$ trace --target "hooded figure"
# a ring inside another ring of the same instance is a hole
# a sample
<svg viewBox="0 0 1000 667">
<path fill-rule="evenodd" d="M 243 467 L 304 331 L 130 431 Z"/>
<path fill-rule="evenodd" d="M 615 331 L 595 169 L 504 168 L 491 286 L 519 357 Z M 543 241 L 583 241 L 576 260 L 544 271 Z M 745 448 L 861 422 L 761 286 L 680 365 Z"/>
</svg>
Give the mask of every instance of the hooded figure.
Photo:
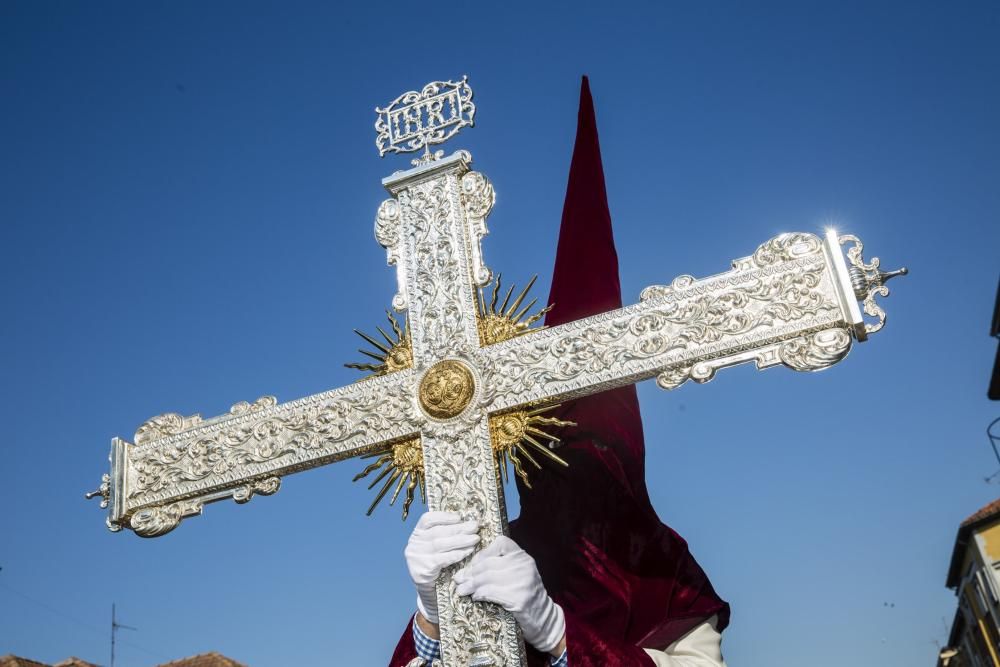
<svg viewBox="0 0 1000 667">
<path fill-rule="evenodd" d="M 529 666 L 620 667 L 643 665 L 710 667 L 722 665 L 719 634 L 729 623 L 729 606 L 716 593 L 679 534 L 661 522 L 651 504 L 645 482 L 645 450 L 636 387 L 628 386 L 565 403 L 554 415 L 578 424 L 564 430 L 558 454 L 570 465 L 566 468 L 550 465 L 532 475 L 530 490 L 518 479 L 521 515 L 509 525 L 510 538 L 498 538 L 454 576 L 459 593 L 500 604 L 513 612 L 526 637 Z M 553 326 L 622 307 L 618 269 L 589 80 L 582 81 L 578 126 L 562 219 L 546 325 Z M 437 648 L 426 620 L 436 621 L 433 582 L 441 568 L 463 559 L 475 550 L 477 525 L 430 511 L 419 521 L 407 549 L 407 562 L 418 590 L 419 623 L 410 622 L 392 658 L 391 667 L 403 667 L 419 656 L 429 661 Z M 430 553 L 428 531 L 450 534 L 448 557 Z"/>
</svg>

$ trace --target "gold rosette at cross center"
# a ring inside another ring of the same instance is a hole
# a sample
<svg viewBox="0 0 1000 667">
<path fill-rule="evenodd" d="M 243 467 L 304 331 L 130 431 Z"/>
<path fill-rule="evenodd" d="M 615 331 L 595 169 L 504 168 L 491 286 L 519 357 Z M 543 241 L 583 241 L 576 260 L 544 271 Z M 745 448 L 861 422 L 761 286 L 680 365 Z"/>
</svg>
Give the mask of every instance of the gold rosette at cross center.
<svg viewBox="0 0 1000 667">
<path fill-rule="evenodd" d="M 576 426 L 571 422 L 544 415 L 559 405 L 530 407 L 491 416 L 488 421 L 494 459 L 505 480 L 509 481 L 508 460 L 525 486 L 532 488 L 525 464 L 530 462 L 537 470 L 542 468 L 539 457 L 563 466 L 569 465 L 553 451 L 560 439 L 545 429 Z M 370 489 L 382 484 L 368 510 L 369 516 L 391 490 L 389 504 L 393 505 L 405 489 L 402 518 L 406 520 L 418 487 L 422 501 L 426 503 L 426 489 L 421 445 L 418 437 L 398 442 L 361 457 L 375 460 L 354 477 L 355 482 L 375 473 Z M 552 307 L 547 306 L 530 315 L 538 299 L 523 305 L 538 276 L 534 276 L 513 300 L 515 288 L 512 284 L 501 299 L 502 286 L 499 274 L 495 281 L 477 290 L 477 324 L 481 345 L 491 345 L 544 328 L 531 326 L 540 320 Z M 462 413 L 474 397 L 475 385 L 472 372 L 460 361 L 450 359 L 437 362 L 423 375 L 418 390 L 418 399 L 422 409 L 435 419 L 450 419 Z M 407 324 L 401 326 L 390 311 L 386 311 L 392 334 L 376 326 L 381 339 L 359 331 L 354 331 L 374 349 L 358 351 L 375 362 L 349 363 L 347 367 L 369 372 L 369 377 L 379 376 L 412 367 L 412 349 Z"/>
</svg>

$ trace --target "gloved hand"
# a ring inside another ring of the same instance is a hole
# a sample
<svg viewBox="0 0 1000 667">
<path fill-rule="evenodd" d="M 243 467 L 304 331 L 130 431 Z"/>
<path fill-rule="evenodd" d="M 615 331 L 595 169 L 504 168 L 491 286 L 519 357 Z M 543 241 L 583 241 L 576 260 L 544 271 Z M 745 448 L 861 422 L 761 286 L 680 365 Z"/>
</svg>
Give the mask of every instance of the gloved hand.
<svg viewBox="0 0 1000 667">
<path fill-rule="evenodd" d="M 484 600 L 496 603 L 512 613 L 522 629 L 525 641 L 544 653 L 549 653 L 559 644 L 565 634 L 565 623 L 563 609 L 552 601 L 544 586 L 533 559 L 512 540 L 504 536 L 498 536 L 495 541 L 474 556 L 468 564 L 454 575 L 458 595 L 471 595 L 473 600 Z"/>
<path fill-rule="evenodd" d="M 423 514 L 415 526 L 404 552 L 409 572 L 418 593 L 417 604 L 420 613 L 431 623 L 438 624 L 438 614 L 435 581 L 444 568 L 460 561 L 472 553 L 480 539 L 477 533 L 479 526 L 475 520 L 465 521 L 456 513 L 430 511 Z"/>
</svg>

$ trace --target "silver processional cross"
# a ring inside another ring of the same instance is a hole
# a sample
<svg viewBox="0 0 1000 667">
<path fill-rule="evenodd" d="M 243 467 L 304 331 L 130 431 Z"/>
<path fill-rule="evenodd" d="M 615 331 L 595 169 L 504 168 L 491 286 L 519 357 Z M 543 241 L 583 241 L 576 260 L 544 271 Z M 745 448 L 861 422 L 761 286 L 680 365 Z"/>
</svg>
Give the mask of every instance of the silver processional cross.
<svg viewBox="0 0 1000 667">
<path fill-rule="evenodd" d="M 98 491 L 111 531 L 129 528 L 142 537 L 162 536 L 209 503 L 231 497 L 239 503 L 277 491 L 283 476 L 360 455 L 377 457 L 362 474 L 380 471 L 372 486 L 385 479 L 376 502 L 392 490 L 392 502 L 406 487 L 405 513 L 418 486 L 430 509 L 453 511 L 479 520 L 484 546 L 507 529 L 501 475 L 508 457 L 523 477 L 522 461 L 542 455 L 561 463 L 545 427 L 563 425 L 543 414 L 554 403 L 655 377 L 658 385 L 671 390 L 689 380 L 706 383 L 720 368 L 753 361 L 761 369 L 781 364 L 800 371 L 817 371 L 844 359 L 853 343 L 880 329 L 886 317 L 874 297 L 889 295 L 884 283 L 891 275 L 880 271 L 877 258 L 865 263 L 859 239 L 849 236 L 785 233 L 762 244 L 749 256 L 733 261 L 731 270 L 701 280 L 683 274 L 669 284 L 647 287 L 636 304 L 555 327 L 528 328 L 546 309 L 530 314 L 534 302 L 523 305 L 527 290 L 505 295 L 484 262 L 481 246 L 495 193 L 488 179 L 470 168 L 471 154 L 460 150 L 448 156 L 429 150 L 474 121 L 472 93 L 466 79 L 433 83 L 376 109 L 379 153 L 425 150 L 410 168 L 382 180 L 391 196 L 378 207 L 374 233 L 397 272 L 398 290 L 392 300 L 393 310 L 406 313 L 403 328 L 389 315 L 394 334 L 368 338 L 378 363 L 355 365 L 375 373 L 363 381 L 280 405 L 272 396 L 234 405 L 228 414 L 208 419 L 168 413 L 142 423 L 132 441 L 112 439 L 110 469 Z M 443 662 L 448 667 L 525 665 L 521 633 L 512 616 L 496 606 L 457 597 L 449 569 L 438 582 Z M 863 319 L 859 302 L 874 320 Z"/>
</svg>

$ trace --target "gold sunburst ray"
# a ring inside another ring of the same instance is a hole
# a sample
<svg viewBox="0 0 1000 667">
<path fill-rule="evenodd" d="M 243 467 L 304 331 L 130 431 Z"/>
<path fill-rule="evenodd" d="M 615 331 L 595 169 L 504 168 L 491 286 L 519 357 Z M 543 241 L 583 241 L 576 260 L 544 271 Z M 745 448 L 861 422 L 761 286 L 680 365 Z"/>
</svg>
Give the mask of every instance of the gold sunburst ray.
<svg viewBox="0 0 1000 667">
<path fill-rule="evenodd" d="M 361 456 L 362 459 L 376 459 L 353 478 L 354 483 L 375 472 L 379 471 L 368 487 L 369 491 L 388 477 L 366 512 L 369 517 L 395 483 L 395 487 L 388 503 L 393 506 L 405 487 L 405 497 L 402 509 L 402 518 L 405 522 L 415 497 L 415 491 L 419 487 L 421 501 L 426 504 L 426 490 L 423 465 L 423 455 L 419 438 L 415 438 L 393 444 L 387 449 L 383 449 Z"/>
<path fill-rule="evenodd" d="M 376 325 L 376 329 L 383 338 L 384 342 L 357 329 L 353 331 L 376 350 L 375 351 L 359 348 L 358 352 L 372 359 L 377 363 L 366 362 L 362 363 L 346 363 L 346 367 L 368 372 L 373 376 L 381 376 L 399 370 L 412 367 L 412 350 L 409 333 L 408 324 L 405 320 L 402 328 L 391 312 L 387 309 L 386 313 L 393 335 L 388 334 L 382 327 Z"/>
<path fill-rule="evenodd" d="M 540 470 L 542 466 L 531 452 L 542 454 L 554 463 L 568 467 L 568 463 L 551 449 L 554 444 L 560 442 L 559 438 L 539 427 L 544 426 L 560 428 L 576 426 L 575 422 L 563 420 L 541 414 L 559 408 L 560 404 L 556 404 L 527 410 L 519 410 L 492 416 L 489 421 L 491 443 L 496 463 L 505 481 L 509 481 L 508 461 L 527 488 L 531 488 L 529 477 L 521 458 L 522 456 L 536 468 Z M 543 444 L 538 438 L 548 440 L 550 445 Z"/>
<path fill-rule="evenodd" d="M 476 290 L 477 321 L 481 345 L 490 345 L 510 339 L 544 327 L 530 328 L 552 309 L 552 305 L 548 305 L 537 312 L 525 318 L 538 301 L 534 298 L 523 309 L 521 306 L 537 279 L 537 275 L 533 276 L 529 282 L 511 302 L 515 289 L 512 283 L 498 306 L 502 285 L 502 277 L 498 273 L 490 291 L 490 283 Z M 487 300 L 487 291 L 491 292 Z"/>
</svg>

